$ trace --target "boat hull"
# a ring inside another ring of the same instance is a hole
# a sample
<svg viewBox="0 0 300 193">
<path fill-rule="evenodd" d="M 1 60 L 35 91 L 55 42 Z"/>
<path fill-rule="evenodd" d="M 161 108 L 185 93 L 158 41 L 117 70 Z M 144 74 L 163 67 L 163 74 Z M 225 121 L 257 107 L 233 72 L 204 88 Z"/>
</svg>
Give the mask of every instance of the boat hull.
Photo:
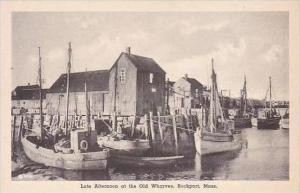
<svg viewBox="0 0 300 193">
<path fill-rule="evenodd" d="M 234 121 L 235 128 L 248 128 L 252 127 L 251 118 L 235 118 Z"/>
<path fill-rule="evenodd" d="M 104 136 L 106 137 L 98 137 L 98 143 L 104 146 L 105 147 L 110 148 L 112 156 L 117 155 L 125 155 L 140 156 L 144 154 L 150 149 L 150 145 L 149 140 L 113 140 L 112 138 L 108 137 Z"/>
<path fill-rule="evenodd" d="M 242 147 L 242 141 L 241 134 L 235 134 L 233 135 L 233 139 L 230 141 L 213 141 L 203 140 L 199 134 L 197 133 L 195 133 L 195 144 L 197 153 L 198 153 L 201 155 L 206 155 L 211 154 L 222 153 L 227 152 L 240 150 Z"/>
<path fill-rule="evenodd" d="M 63 169 L 70 170 L 102 170 L 106 169 L 107 165 L 107 160 L 109 157 L 109 151 L 105 150 L 97 152 L 79 153 L 72 153 L 68 154 L 60 153 L 56 153 L 51 149 L 41 147 L 37 148 L 37 145 L 31 142 L 25 137 L 21 139 L 21 141 L 25 154 L 31 160 L 37 163 L 44 164 L 44 165 Z"/>
<path fill-rule="evenodd" d="M 113 162 L 120 165 L 124 165 L 132 167 L 166 167 L 171 166 L 177 163 L 177 161 L 178 161 L 184 158 L 184 156 L 177 156 L 159 157 L 141 157 L 123 156 L 119 156 L 121 155 L 112 157 Z"/>
<path fill-rule="evenodd" d="M 252 127 L 257 127 L 257 118 L 251 118 L 251 123 Z"/>
<path fill-rule="evenodd" d="M 262 119 L 258 118 L 257 121 L 257 128 L 260 129 L 279 129 L 279 125 L 280 117 L 273 117 L 275 118 L 270 118 Z"/>
<path fill-rule="evenodd" d="M 283 119 L 285 118 L 281 119 L 281 128 L 284 129 L 289 129 L 289 119 Z"/>
</svg>

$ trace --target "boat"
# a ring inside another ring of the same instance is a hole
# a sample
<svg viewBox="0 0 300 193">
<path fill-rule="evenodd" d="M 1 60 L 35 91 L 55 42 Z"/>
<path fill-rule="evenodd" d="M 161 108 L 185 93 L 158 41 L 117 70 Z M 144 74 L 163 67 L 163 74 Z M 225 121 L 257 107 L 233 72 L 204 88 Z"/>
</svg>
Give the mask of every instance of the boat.
<svg viewBox="0 0 300 193">
<path fill-rule="evenodd" d="M 282 117 L 281 122 L 281 128 L 284 129 L 289 129 L 289 110 L 288 107 L 285 113 Z"/>
<path fill-rule="evenodd" d="M 173 156 L 153 157 L 141 157 L 131 156 L 117 155 L 112 157 L 112 161 L 116 164 L 124 166 L 137 167 L 166 167 L 174 165 L 184 158 L 184 156 Z"/>
<path fill-rule="evenodd" d="M 212 61 L 212 74 L 211 76 L 212 82 L 210 94 L 210 99 L 208 123 L 207 124 L 203 124 L 199 127 L 197 129 L 194 135 L 196 151 L 201 155 L 220 153 L 238 150 L 242 148 L 242 141 L 241 132 L 234 129 L 234 124 L 233 120 L 225 120 L 224 117 L 220 102 L 217 85 L 216 76 L 213 66 L 213 58 Z"/>
<path fill-rule="evenodd" d="M 234 122 L 235 128 L 248 128 L 252 127 L 251 118 L 250 114 L 248 114 L 247 109 L 248 108 L 247 101 L 247 96 L 246 79 L 246 75 L 244 78 L 244 82 L 243 89 L 241 89 L 241 106 L 237 113 L 234 117 Z"/>
<path fill-rule="evenodd" d="M 110 149 L 111 151 L 112 156 L 119 155 L 126 155 L 139 156 L 145 154 L 150 148 L 150 144 L 148 139 L 124 139 L 117 137 L 118 135 L 113 136 L 111 135 L 106 135 L 108 136 L 104 136 L 98 137 L 98 143 Z"/>
<path fill-rule="evenodd" d="M 34 162 L 48 166 L 69 170 L 102 170 L 107 168 L 107 159 L 110 157 L 109 150 L 99 146 L 96 139 L 96 131 L 91 128 L 89 120 L 84 129 L 68 128 L 68 120 L 66 115 L 65 128 L 64 129 L 65 133 L 60 133 L 60 139 L 56 144 L 56 141 L 59 135 L 51 135 L 50 131 L 50 127 L 44 127 L 42 113 L 42 88 L 41 65 L 40 47 L 39 50 L 39 72 L 40 94 L 40 136 L 23 128 L 21 135 L 21 142 L 23 146 L 23 149 L 27 157 Z M 68 116 L 69 92 L 69 77 L 71 65 L 71 44 L 70 42 L 68 51 L 69 55 L 67 85 L 67 98 L 66 105 L 67 103 L 66 114 Z M 62 141 L 61 140 L 68 141 L 68 143 L 61 143 L 66 146 L 61 147 L 57 145 Z M 53 131 L 59 131 L 59 128 L 54 128 Z M 87 101 L 87 89 L 86 92 L 86 103 Z M 88 113 L 89 109 L 87 109 Z"/>
<path fill-rule="evenodd" d="M 279 129 L 279 125 L 280 117 L 276 111 L 272 106 L 272 84 L 271 77 L 269 77 L 269 89 L 267 90 L 267 94 L 269 93 L 269 108 L 267 108 L 267 96 L 265 98 L 266 103 L 265 104 L 265 108 L 261 111 L 258 113 L 257 122 L 257 128 L 260 129 Z"/>
</svg>

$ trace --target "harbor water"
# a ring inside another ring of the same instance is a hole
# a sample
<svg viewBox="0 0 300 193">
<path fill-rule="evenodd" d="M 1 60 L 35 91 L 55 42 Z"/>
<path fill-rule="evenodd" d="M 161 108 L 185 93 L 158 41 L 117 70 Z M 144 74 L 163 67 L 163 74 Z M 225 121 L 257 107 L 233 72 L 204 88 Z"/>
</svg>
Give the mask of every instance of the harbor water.
<svg viewBox="0 0 300 193">
<path fill-rule="evenodd" d="M 195 159 L 185 161 L 169 168 L 128 168 L 120 167 L 111 164 L 106 171 L 71 171 L 48 167 L 30 161 L 25 155 L 21 147 L 17 148 L 15 154 L 17 155 L 12 163 L 12 179 L 15 180 L 289 180 L 289 131 L 284 129 L 272 130 L 259 130 L 256 128 L 246 128 L 241 130 L 244 142 L 243 147 L 240 151 L 213 155 L 206 155 L 201 157 L 196 153 Z"/>
</svg>

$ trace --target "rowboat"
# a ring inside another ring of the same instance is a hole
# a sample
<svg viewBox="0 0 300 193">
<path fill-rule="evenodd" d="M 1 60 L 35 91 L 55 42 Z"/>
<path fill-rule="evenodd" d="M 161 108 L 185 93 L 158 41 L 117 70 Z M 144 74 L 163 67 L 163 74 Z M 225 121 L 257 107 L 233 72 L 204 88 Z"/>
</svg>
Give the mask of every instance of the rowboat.
<svg viewBox="0 0 300 193">
<path fill-rule="evenodd" d="M 98 138 L 97 140 L 99 144 L 110 149 L 111 150 L 111 154 L 112 156 L 119 155 L 126 155 L 139 156 L 144 154 L 150 149 L 150 145 L 149 140 L 145 139 L 131 139 L 133 140 L 127 139 L 119 139 L 112 136 L 98 136 Z"/>
<path fill-rule="evenodd" d="M 180 160 L 184 158 L 184 156 L 176 156 L 156 157 L 141 157 L 129 156 L 117 155 L 112 157 L 112 160 L 115 164 L 128 166 L 133 167 L 164 167 L 171 166 L 175 164 Z"/>
</svg>

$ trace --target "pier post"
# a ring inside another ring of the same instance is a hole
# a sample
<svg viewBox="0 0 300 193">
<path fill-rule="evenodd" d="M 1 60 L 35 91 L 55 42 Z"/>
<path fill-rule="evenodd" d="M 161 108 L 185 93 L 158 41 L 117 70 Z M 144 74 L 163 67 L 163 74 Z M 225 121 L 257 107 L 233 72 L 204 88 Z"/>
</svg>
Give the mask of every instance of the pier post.
<svg viewBox="0 0 300 193">
<path fill-rule="evenodd" d="M 132 128 L 131 133 L 131 138 L 133 136 L 135 128 L 136 115 L 133 115 L 132 126 L 131 130 Z"/>
<path fill-rule="evenodd" d="M 178 141 L 177 128 L 176 121 L 176 117 L 174 114 L 172 117 L 173 126 L 173 130 L 175 141 L 176 155 L 178 155 Z"/>
<path fill-rule="evenodd" d="M 148 117 L 146 113 L 144 117 L 145 123 L 144 121 L 145 135 L 147 139 L 148 137 L 149 132 L 148 129 Z"/>
<path fill-rule="evenodd" d="M 16 150 L 15 146 L 16 148 L 15 143 L 15 137 L 16 123 L 16 115 L 14 115 L 13 120 L 13 137 L 12 141 L 13 151 L 13 156 L 15 155 L 15 151 Z"/>
<path fill-rule="evenodd" d="M 157 112 L 158 118 L 158 125 L 160 134 L 161 142 L 163 141 L 163 133 L 162 129 L 161 122 L 160 112 L 159 111 Z"/>
<path fill-rule="evenodd" d="M 151 137 L 153 143 L 155 140 L 155 133 L 153 121 L 153 112 L 151 112 L 153 111 L 149 112 L 150 119 L 150 123 Z"/>
<path fill-rule="evenodd" d="M 117 121 L 115 112 L 113 112 L 112 115 L 112 127 L 114 131 L 116 131 L 117 125 Z"/>
<path fill-rule="evenodd" d="M 21 139 L 23 124 L 23 115 L 21 115 L 21 120 L 19 128 L 19 133 L 18 140 L 19 146 L 20 144 Z"/>
</svg>

